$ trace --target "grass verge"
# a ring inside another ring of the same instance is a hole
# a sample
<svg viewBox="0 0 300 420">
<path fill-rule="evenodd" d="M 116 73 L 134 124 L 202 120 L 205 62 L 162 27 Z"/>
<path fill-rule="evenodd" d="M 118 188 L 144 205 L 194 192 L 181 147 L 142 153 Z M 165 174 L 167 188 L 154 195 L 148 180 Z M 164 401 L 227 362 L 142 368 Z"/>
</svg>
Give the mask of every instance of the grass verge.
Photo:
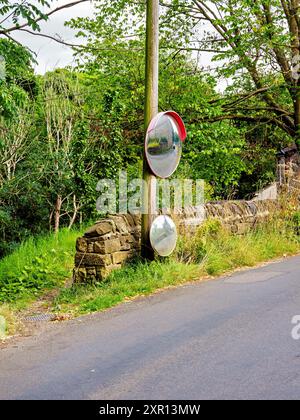
<svg viewBox="0 0 300 420">
<path fill-rule="evenodd" d="M 47 308 L 59 314 L 70 314 L 74 316 L 104 310 L 124 301 L 142 295 L 148 295 L 159 289 L 174 286 L 212 276 L 218 276 L 242 267 L 252 267 L 260 263 L 280 257 L 294 255 L 300 252 L 300 240 L 288 223 L 278 221 L 259 228 L 242 236 L 234 236 L 225 231 L 218 221 L 207 221 L 192 237 L 180 240 L 176 252 L 172 258 L 165 260 L 159 260 L 149 263 L 136 262 L 112 273 L 105 281 L 94 285 L 79 285 L 69 288 L 65 287 L 66 279 L 71 278 L 76 239 L 83 232 L 63 230 L 56 236 L 48 236 L 26 242 L 13 254 L 0 261 L 0 302 L 0 316 L 6 320 L 8 334 L 15 334 L 19 329 L 20 324 L 18 314 L 32 303 L 44 293 L 56 289 L 57 295 Z"/>
<path fill-rule="evenodd" d="M 19 313 L 24 310 L 48 291 L 63 288 L 67 279 L 70 279 L 72 270 L 74 264 L 75 244 L 76 238 L 81 235 L 83 231 L 63 229 L 57 235 L 49 234 L 36 238 L 32 238 L 23 243 L 14 253 L 0 260 L 0 317 L 5 328 L 5 335 L 14 335 L 22 330 L 22 321 L 20 320 Z"/>
<path fill-rule="evenodd" d="M 230 234 L 216 221 L 207 221 L 192 238 L 179 240 L 178 248 L 175 256 L 165 261 L 156 261 L 149 263 L 138 263 L 114 272 L 103 282 L 95 285 L 86 286 L 76 286 L 62 291 L 56 299 L 54 310 L 66 312 L 76 315 L 99 311 L 109 308 L 127 299 L 131 299 L 137 296 L 150 294 L 159 289 L 178 285 L 210 276 L 218 276 L 242 267 L 252 267 L 260 263 L 283 256 L 294 255 L 300 252 L 300 241 L 290 228 L 284 223 L 276 226 L 272 225 L 260 228 L 243 236 L 234 236 Z"/>
<path fill-rule="evenodd" d="M 62 286 L 65 279 L 69 276 L 74 264 L 75 244 L 76 239 L 82 232 L 75 230 L 62 229 L 57 235 L 48 235 L 42 236 L 36 239 L 32 238 L 25 242 L 13 253 L 0 261 L 0 302 L 13 303 L 17 302 L 21 303 L 36 297 L 46 290 Z"/>
</svg>

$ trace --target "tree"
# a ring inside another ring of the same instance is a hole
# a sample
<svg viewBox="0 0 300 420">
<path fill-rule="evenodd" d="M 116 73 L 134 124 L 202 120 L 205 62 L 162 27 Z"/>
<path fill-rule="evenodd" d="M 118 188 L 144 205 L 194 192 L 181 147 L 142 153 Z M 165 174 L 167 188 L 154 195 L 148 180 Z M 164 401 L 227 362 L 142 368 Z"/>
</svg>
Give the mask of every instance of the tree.
<svg viewBox="0 0 300 420">
<path fill-rule="evenodd" d="M 14 118 L 0 126 L 0 153 L 1 151 L 0 160 L 0 189 L 3 183 L 13 179 L 16 173 L 19 163 L 23 161 L 30 146 L 30 134 L 32 130 L 32 124 L 33 124 L 31 112 L 27 106 L 20 108 L 16 118 Z"/>
<path fill-rule="evenodd" d="M 122 159 L 125 166 L 132 168 L 138 166 L 134 163 L 141 161 L 143 149 L 143 116 L 145 65 L 144 44 L 144 8 L 142 4 L 137 12 L 134 2 L 124 2 L 118 7 L 125 7 L 125 11 L 120 14 L 117 4 L 100 5 L 95 17 L 73 19 L 69 24 L 78 31 L 78 36 L 86 38 L 81 48 L 77 49 L 79 69 L 86 75 L 86 96 L 88 103 L 93 103 L 92 108 L 93 120 L 101 128 L 104 118 L 107 133 L 114 133 L 118 130 L 121 141 L 118 148 L 118 155 L 125 155 Z M 183 176 L 194 178 L 205 178 L 213 186 L 215 197 L 225 197 L 236 193 L 241 173 L 247 169 L 241 154 L 245 145 L 245 137 L 246 127 L 234 127 L 233 122 L 221 121 L 213 125 L 206 122 L 200 122 L 199 119 L 222 115 L 222 109 L 218 102 L 222 96 L 216 92 L 216 80 L 201 71 L 196 60 L 192 59 L 191 54 L 183 50 L 174 55 L 166 48 L 162 48 L 160 55 L 160 83 L 159 106 L 160 111 L 174 109 L 181 114 L 188 128 L 188 138 L 184 148 L 184 169 L 189 168 Z M 185 45 L 185 34 L 176 34 L 173 40 L 169 33 L 169 27 L 162 28 L 161 47 L 165 47 L 168 43 Z M 126 14 L 133 17 L 129 22 L 124 18 Z M 180 170 L 174 176 L 183 175 Z"/>
<path fill-rule="evenodd" d="M 13 117 L 19 106 L 23 107 L 27 100 L 35 96 L 37 92 L 36 79 L 34 75 L 32 64 L 33 60 L 32 56 L 28 50 L 10 40 L 0 39 L 0 55 L 5 59 L 5 71 L 3 75 L 0 79 L 0 127 L 1 125 L 1 117 Z"/>
<path fill-rule="evenodd" d="M 76 6 L 81 3 L 84 3 L 91 0 L 82 0 L 66 1 L 63 5 L 51 8 L 51 4 L 56 0 L 34 0 L 36 1 L 18 0 L 12 2 L 9 0 L 0 0 L 0 36 L 4 37 L 10 40 L 14 40 L 13 34 L 16 32 L 25 32 L 46 37 L 62 42 L 62 40 L 52 37 L 46 34 L 41 33 L 40 24 L 42 21 L 46 21 L 52 16 L 65 9 Z"/>
<path fill-rule="evenodd" d="M 175 12 L 194 22 L 190 27 L 190 45 L 185 48 L 196 51 L 208 51 L 214 54 L 214 61 L 222 60 L 222 64 L 218 74 L 232 78 L 237 82 L 229 92 L 225 100 L 221 99 L 223 114 L 214 116 L 210 121 L 231 120 L 260 124 L 271 124 L 282 129 L 300 148 L 300 77 L 299 73 L 300 55 L 300 0 L 216 0 L 212 1 L 202 0 L 167 0 L 161 2 L 173 17 Z M 200 31 L 203 21 L 206 26 Z"/>
<path fill-rule="evenodd" d="M 39 111 L 42 119 L 42 124 L 45 128 L 44 141 L 40 147 L 44 154 L 47 158 L 44 162 L 40 162 L 41 169 L 45 176 L 44 180 L 46 197 L 50 208 L 49 224 L 53 226 L 54 232 L 58 232 L 61 219 L 65 216 L 69 217 L 71 227 L 75 221 L 80 205 L 77 199 L 74 188 L 74 171 L 72 155 L 75 128 L 77 121 L 80 117 L 81 113 L 81 98 L 78 92 L 78 86 L 69 84 L 68 73 L 56 71 L 57 72 L 47 74 L 43 79 L 40 94 L 42 103 Z"/>
<path fill-rule="evenodd" d="M 161 0 L 161 20 L 160 24 L 161 36 L 160 49 L 168 52 L 173 58 L 183 51 L 198 53 L 207 52 L 213 54 L 213 61 L 222 63 L 218 66 L 217 77 L 225 77 L 233 82 L 225 96 L 213 102 L 221 112 L 213 116 L 198 119 L 198 122 L 213 122 L 227 120 L 242 121 L 253 126 L 270 125 L 278 127 L 293 141 L 300 145 L 300 35 L 299 0 Z M 87 28 L 88 21 L 83 19 L 79 22 L 88 29 L 96 22 L 105 24 L 108 18 L 114 23 L 123 19 L 123 23 L 120 27 L 118 39 L 136 36 L 141 33 L 141 27 L 131 22 L 130 29 L 124 30 L 124 23 L 129 16 L 141 17 L 144 13 L 144 2 L 131 0 L 112 1 L 106 7 L 103 3 L 99 9 L 97 21 L 90 20 L 91 26 Z M 91 49 L 101 46 L 94 43 Z M 102 41 L 105 36 L 102 31 Z"/>
</svg>

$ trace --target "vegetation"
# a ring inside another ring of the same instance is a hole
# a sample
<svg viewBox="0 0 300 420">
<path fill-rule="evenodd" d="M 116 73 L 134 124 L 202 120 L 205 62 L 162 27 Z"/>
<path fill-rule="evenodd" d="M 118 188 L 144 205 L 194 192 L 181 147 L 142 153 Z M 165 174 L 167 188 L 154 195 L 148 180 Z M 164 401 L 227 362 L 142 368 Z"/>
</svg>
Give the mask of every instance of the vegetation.
<svg viewBox="0 0 300 420">
<path fill-rule="evenodd" d="M 88 0 L 68 1 L 64 7 L 56 6 L 52 0 L 16 1 L 0 0 L 0 55 L 5 61 L 5 77 L 0 78 L 0 259 L 0 300 L 13 303 L 27 301 L 52 288 L 62 288 L 73 264 L 74 241 L 88 222 L 96 219 L 97 182 L 104 178 L 116 178 L 120 169 L 126 170 L 131 178 L 141 174 L 143 149 L 144 55 L 145 32 L 144 28 L 145 2 L 132 0 L 97 0 L 94 17 L 71 19 L 65 24 L 76 31 L 78 43 L 72 45 L 76 64 L 73 68 L 62 68 L 38 77 L 33 71 L 36 55 L 15 40 L 15 34 L 27 32 L 44 37 L 39 25 L 63 9 Z M 276 154 L 282 147 L 295 144 L 299 147 L 300 104 L 299 85 L 299 15 L 296 2 L 292 0 L 183 0 L 163 0 L 161 5 L 160 48 L 160 110 L 174 109 L 182 115 L 188 129 L 188 138 L 185 143 L 182 162 L 176 177 L 206 180 L 208 196 L 212 199 L 248 198 L 275 179 Z M 77 288 L 61 292 L 56 304 L 68 310 L 74 304 L 74 312 L 86 312 L 95 308 L 103 308 L 129 297 L 208 274 L 215 274 L 298 250 L 298 242 L 291 233 L 279 238 L 281 228 L 259 231 L 241 238 L 230 237 L 218 228 L 212 241 L 203 242 L 203 232 L 179 249 L 178 261 L 130 267 L 113 274 L 105 283 L 87 289 Z M 214 67 L 205 68 L 202 54 L 210 54 Z M 295 233 L 299 233 L 299 214 L 292 223 Z M 61 39 L 54 37 L 57 42 L 68 44 Z M 224 79 L 229 83 L 223 90 Z"/>
<path fill-rule="evenodd" d="M 76 238 L 83 233 L 75 230 L 62 229 L 58 235 L 48 235 L 37 238 L 30 238 L 25 242 L 21 244 L 15 252 L 4 258 L 0 261 L 0 302 L 5 302 L 26 301 L 38 296 L 47 289 L 64 286 L 64 280 L 70 279 L 74 261 L 75 248 L 74 245 Z"/>
<path fill-rule="evenodd" d="M 97 197 L 96 186 L 99 179 L 116 177 L 120 169 L 127 169 L 130 176 L 137 176 L 141 169 L 143 125 L 143 76 L 136 82 L 133 74 L 127 73 L 129 81 L 112 79 L 107 85 L 107 75 L 101 76 L 81 72 L 77 73 L 61 70 L 37 79 L 28 92 L 15 82 L 13 91 L 9 86 L 10 96 L 0 103 L 5 111 L 0 119 L 0 147 L 1 151 L 0 180 L 0 255 L 7 255 L 25 238 L 50 230 L 56 232 L 62 227 L 71 227 L 97 217 L 95 204 Z M 230 197 L 249 194 L 273 179 L 275 171 L 275 146 L 263 151 L 262 139 L 252 149 L 247 142 L 246 127 L 237 128 L 233 123 L 220 122 L 213 126 L 209 124 L 188 124 L 189 136 L 185 149 L 182 166 L 176 176 L 205 179 L 211 186 L 211 198 Z M 174 108 L 183 114 L 188 123 L 190 113 L 188 108 L 190 84 L 195 88 L 193 101 L 197 106 L 215 96 L 214 83 L 201 74 L 189 75 L 185 73 L 192 65 L 182 59 L 179 66 L 168 66 L 168 75 L 172 74 L 172 86 L 167 83 L 162 89 L 163 109 Z M 240 184 L 243 177 L 249 180 L 252 172 L 256 172 L 256 182 Z M 132 55 L 131 61 L 125 56 L 119 66 L 138 63 Z M 255 156 L 257 150 L 261 159 L 257 162 Z M 171 92 L 172 104 L 167 99 Z M 178 94 L 178 85 L 183 90 Z M 115 69 L 115 63 L 111 59 L 111 64 Z M 207 97 L 202 93 L 205 89 Z"/>
<path fill-rule="evenodd" d="M 76 0 L 70 1 L 56 7 L 52 7 L 56 0 L 39 0 L 31 1 L 17 0 L 13 2 L 9 0 L 0 0 L 0 14 L 1 18 L 0 23 L 0 36 L 6 37 L 7 39 L 14 40 L 13 36 L 17 32 L 29 32 L 35 34 L 40 33 L 40 23 L 48 20 L 50 16 L 57 14 L 57 13 L 62 10 L 90 0 Z"/>
<path fill-rule="evenodd" d="M 131 177 L 140 174 L 143 142 L 144 52 L 144 4 L 129 0 L 108 2 L 99 0 L 93 17 L 73 19 L 66 24 L 77 31 L 78 43 L 73 46 L 77 65 L 73 68 L 60 69 L 37 77 L 33 71 L 34 55 L 12 39 L 14 32 L 27 30 L 43 36 L 38 25 L 59 10 L 50 11 L 51 1 L 2 3 L 0 31 L 0 54 L 6 61 L 6 77 L 0 83 L 0 257 L 9 254 L 26 238 L 50 231 L 56 232 L 62 227 L 71 227 L 97 217 L 95 206 L 97 197 L 96 186 L 99 179 L 116 177 L 119 169 L 128 170 Z M 169 1 L 162 3 L 160 47 L 160 110 L 174 109 L 182 115 L 188 129 L 188 139 L 185 145 L 182 166 L 175 176 L 206 179 L 212 199 L 249 197 L 260 188 L 273 181 L 275 176 L 276 152 L 281 148 L 296 141 L 297 126 L 295 108 L 298 102 L 289 51 L 297 51 L 292 35 L 294 21 L 292 3 L 288 10 L 277 0 L 261 0 L 256 2 L 214 1 L 215 7 L 224 19 L 220 20 L 204 1 Z M 201 50 L 215 51 L 213 60 L 223 59 L 216 70 L 207 72 L 201 64 Z M 198 41 L 200 25 L 204 18 L 214 28 Z M 230 86 L 222 94 L 218 87 L 225 76 L 230 79 Z M 284 70 L 289 63 L 288 72 Z"/>
<path fill-rule="evenodd" d="M 74 316 L 107 309 L 121 302 L 143 295 L 147 295 L 158 290 L 194 281 L 205 280 L 209 278 L 233 271 L 238 268 L 255 266 L 259 263 L 279 257 L 294 255 L 300 251 L 299 237 L 295 232 L 293 224 L 278 219 L 242 236 L 230 235 L 217 221 L 208 220 L 189 241 L 182 239 L 179 243 L 175 255 L 167 260 L 159 260 L 149 263 L 138 261 L 112 273 L 105 281 L 92 285 L 79 285 L 69 288 L 69 281 L 72 273 L 74 252 L 74 240 L 81 232 L 62 230 L 56 238 L 52 236 L 42 237 L 35 241 L 30 239 L 11 255 L 0 261 L 0 282 L 4 282 L 5 287 L 1 290 L 1 300 L 8 303 L 0 305 L 0 314 L 6 318 L 10 333 L 20 330 L 19 314 L 31 305 L 37 297 L 46 300 L 48 310 L 51 310 L 59 316 L 65 314 Z M 47 299 L 47 294 L 52 290 L 56 292 Z"/>
<path fill-rule="evenodd" d="M 210 50 L 214 55 L 214 61 L 223 61 L 223 66 L 219 70 L 219 75 L 223 74 L 226 77 L 233 77 L 236 81 L 222 104 L 223 111 L 222 115 L 213 116 L 211 121 L 230 119 L 244 121 L 253 121 L 268 122 L 282 130 L 299 145 L 300 104 L 299 85 L 299 64 L 300 45 L 299 32 L 300 28 L 299 9 L 299 2 L 292 0 L 217 0 L 210 2 L 203 0 L 174 0 L 166 3 L 171 15 L 177 14 L 184 19 L 191 19 L 196 26 L 190 26 L 190 30 L 194 35 L 191 42 L 192 46 L 198 51 Z M 198 24 L 204 20 L 210 29 L 204 34 L 199 35 Z"/>
<path fill-rule="evenodd" d="M 128 299 L 152 293 L 158 289 L 179 285 L 187 282 L 204 280 L 212 276 L 218 276 L 242 267 L 251 267 L 265 261 L 279 257 L 296 254 L 300 249 L 299 241 L 283 223 L 281 234 L 277 227 L 263 227 L 254 232 L 238 237 L 230 234 L 221 227 L 219 223 L 208 221 L 198 232 L 192 241 L 183 240 L 179 245 L 176 256 L 167 262 L 157 261 L 148 264 L 142 263 L 126 267 L 111 274 L 106 281 L 97 285 L 86 287 L 79 286 L 68 289 L 62 290 L 55 302 L 54 310 L 59 310 L 77 315 L 106 309 Z M 188 258 L 189 264 L 186 264 Z"/>
</svg>

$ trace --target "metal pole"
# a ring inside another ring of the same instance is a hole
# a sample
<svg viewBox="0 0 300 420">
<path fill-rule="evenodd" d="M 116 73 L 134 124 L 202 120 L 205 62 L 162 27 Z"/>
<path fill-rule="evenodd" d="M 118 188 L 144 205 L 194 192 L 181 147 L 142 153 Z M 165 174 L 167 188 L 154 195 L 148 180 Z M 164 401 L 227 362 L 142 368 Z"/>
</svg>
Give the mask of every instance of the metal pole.
<svg viewBox="0 0 300 420">
<path fill-rule="evenodd" d="M 159 0 L 147 0 L 146 36 L 146 66 L 145 99 L 145 133 L 150 122 L 158 113 L 158 78 L 159 56 Z M 146 159 L 144 155 L 143 170 L 143 178 L 147 186 L 143 192 L 143 203 L 147 213 L 142 215 L 142 257 L 150 260 L 154 260 L 154 253 L 150 244 L 149 235 L 152 221 L 156 211 L 156 177 L 152 174 Z"/>
</svg>

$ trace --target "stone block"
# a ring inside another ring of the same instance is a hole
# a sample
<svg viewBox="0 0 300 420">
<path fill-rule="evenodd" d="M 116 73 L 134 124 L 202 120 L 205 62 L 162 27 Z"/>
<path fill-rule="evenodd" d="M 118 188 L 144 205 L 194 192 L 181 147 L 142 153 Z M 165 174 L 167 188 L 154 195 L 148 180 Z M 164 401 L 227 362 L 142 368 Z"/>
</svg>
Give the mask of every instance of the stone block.
<svg viewBox="0 0 300 420">
<path fill-rule="evenodd" d="M 129 251 L 131 248 L 131 244 L 127 242 L 126 242 L 122 244 L 121 245 L 121 246 L 120 250 L 123 251 Z"/>
<path fill-rule="evenodd" d="M 121 250 L 123 251 L 126 250 L 130 250 L 133 243 L 134 243 L 134 239 L 133 239 L 132 235 L 127 235 L 120 237 L 121 246 Z"/>
<path fill-rule="evenodd" d="M 130 229 L 130 227 L 125 216 L 119 215 L 114 215 L 110 216 L 114 222 L 116 226 L 116 230 L 120 233 L 128 233 L 128 232 Z"/>
<path fill-rule="evenodd" d="M 87 240 L 88 243 L 103 242 L 111 239 L 115 239 L 119 237 L 121 235 L 118 233 L 114 233 L 112 232 L 101 236 L 89 237 L 84 239 Z"/>
<path fill-rule="evenodd" d="M 76 249 L 78 252 L 82 252 L 83 253 L 87 252 L 88 245 L 86 240 L 83 238 L 78 238 L 76 242 Z"/>
<path fill-rule="evenodd" d="M 86 270 L 87 276 L 96 276 L 96 267 L 87 267 Z"/>
<path fill-rule="evenodd" d="M 111 256 L 109 255 L 102 255 L 94 253 L 92 254 L 88 254 L 76 253 L 75 258 L 75 264 L 77 267 L 82 266 L 103 266 L 110 265 L 111 263 Z"/>
<path fill-rule="evenodd" d="M 122 246 L 124 243 L 130 242 L 128 241 L 131 239 L 131 235 L 127 234 L 122 234 L 124 235 L 120 236 L 120 241 Z"/>
<path fill-rule="evenodd" d="M 93 253 L 94 251 L 94 245 L 91 241 L 91 243 L 88 243 L 87 252 L 89 253 Z"/>
<path fill-rule="evenodd" d="M 104 221 L 100 221 L 85 232 L 84 236 L 87 237 L 93 237 L 105 235 L 115 231 L 115 223 L 111 220 L 102 220 Z"/>
<path fill-rule="evenodd" d="M 86 282 L 87 278 L 87 273 L 85 268 L 75 268 L 73 271 L 73 279 L 74 283 L 82 283 Z"/>
<path fill-rule="evenodd" d="M 96 270 L 96 277 L 98 281 L 100 281 L 104 279 L 113 271 L 121 268 L 123 266 L 120 264 L 111 264 L 110 266 L 104 267 L 97 267 Z"/>
<path fill-rule="evenodd" d="M 114 252 L 120 251 L 121 247 L 121 244 L 120 239 L 111 239 L 101 242 L 95 242 L 94 245 L 94 252 L 100 254 L 110 254 Z"/>
<path fill-rule="evenodd" d="M 129 226 L 131 227 L 135 227 L 136 226 L 135 221 L 132 215 L 131 214 L 127 214 L 123 216 L 125 217 L 127 221 Z"/>
<path fill-rule="evenodd" d="M 131 251 L 119 251 L 121 252 L 117 252 L 113 254 L 112 253 L 112 258 L 113 264 L 119 264 L 124 262 L 132 258 L 133 254 Z"/>
</svg>

